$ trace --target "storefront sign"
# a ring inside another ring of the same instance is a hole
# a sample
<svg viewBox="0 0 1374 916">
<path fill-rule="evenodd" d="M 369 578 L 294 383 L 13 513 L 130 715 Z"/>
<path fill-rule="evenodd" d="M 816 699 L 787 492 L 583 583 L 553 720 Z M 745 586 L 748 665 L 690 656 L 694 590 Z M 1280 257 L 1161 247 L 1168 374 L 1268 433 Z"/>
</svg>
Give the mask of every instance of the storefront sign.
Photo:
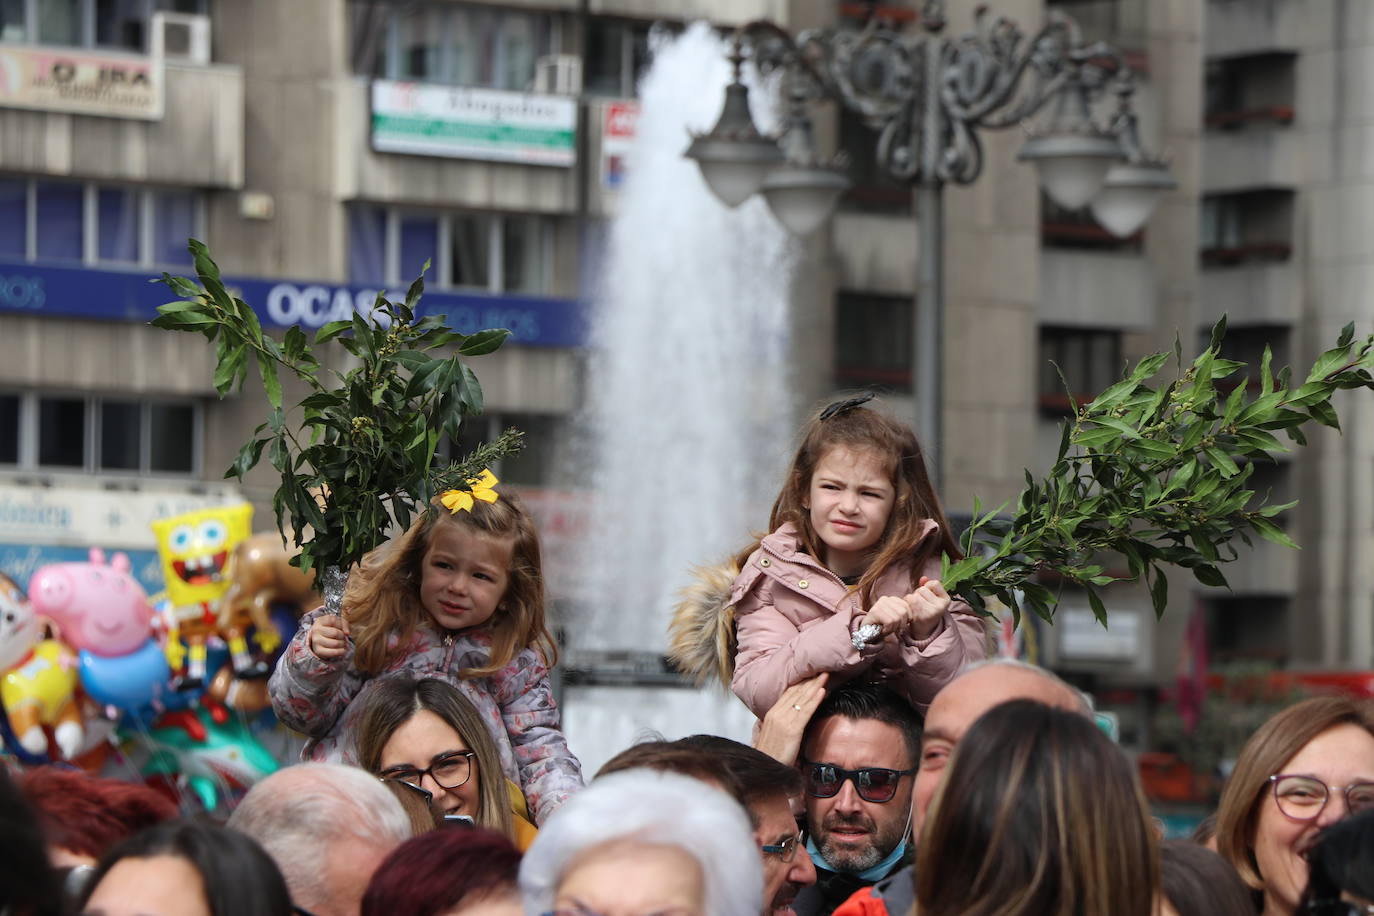
<svg viewBox="0 0 1374 916">
<path fill-rule="evenodd" d="M 577 102 L 570 97 L 394 81 L 378 79 L 371 85 L 371 140 L 373 149 L 379 152 L 435 156 L 566 167 L 576 164 Z"/>
<path fill-rule="evenodd" d="M 611 103 L 604 108 L 602 130 L 601 157 L 601 179 L 603 188 L 610 191 L 619 190 L 625 177 L 625 163 L 635 137 L 640 108 L 638 102 L 628 101 Z"/>
<path fill-rule="evenodd" d="M 113 53 L 95 53 L 80 49 L 11 44 L 2 44 L 0 48 L 0 107 L 18 108 L 119 118 L 157 120 L 162 118 L 164 105 L 161 61 L 150 57 Z"/>
<path fill-rule="evenodd" d="M 150 593 L 163 588 L 155 539 L 150 525 L 153 520 L 203 508 L 240 503 L 243 498 L 236 488 L 225 485 L 200 486 L 204 492 L 157 490 L 124 491 L 87 488 L 75 482 L 46 487 L 0 485 L 0 571 L 24 588 L 37 568 L 48 563 L 86 561 L 93 546 L 110 553 L 121 550 L 131 558 L 133 575 Z"/>
<path fill-rule="evenodd" d="M 1141 625 L 1139 612 L 1128 609 L 1113 609 L 1106 629 L 1096 619 L 1091 610 L 1061 606 L 1055 614 L 1055 631 L 1060 635 L 1060 652 L 1064 659 L 1136 660 L 1141 650 Z"/>
<path fill-rule="evenodd" d="M 45 266 L 0 261 L 0 310 L 38 315 L 146 322 L 156 317 L 156 306 L 177 298 L 164 285 L 149 283 L 150 273 Z M 420 314 L 442 314 L 456 331 L 469 333 L 486 328 L 508 328 L 512 333 L 512 343 L 531 346 L 572 347 L 584 342 L 583 307 L 575 300 L 426 290 L 420 305 Z M 370 314 L 377 294 L 377 288 L 348 284 L 313 283 L 308 281 L 225 277 L 226 284 L 254 309 L 265 326 L 277 329 L 295 325 L 311 331 L 332 320 L 348 320 L 353 313 Z M 403 288 L 387 294 L 400 299 L 404 294 Z"/>
</svg>

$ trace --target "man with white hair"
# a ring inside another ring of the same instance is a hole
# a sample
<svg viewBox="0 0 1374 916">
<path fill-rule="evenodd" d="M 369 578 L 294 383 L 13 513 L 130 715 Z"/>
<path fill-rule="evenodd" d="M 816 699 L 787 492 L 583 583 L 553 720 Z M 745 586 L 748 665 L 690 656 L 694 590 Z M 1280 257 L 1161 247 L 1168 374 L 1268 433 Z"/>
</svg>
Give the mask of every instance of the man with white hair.
<svg viewBox="0 0 1374 916">
<path fill-rule="evenodd" d="M 1026 699 L 1092 717 L 1091 705 L 1082 693 L 1048 670 L 1016 659 L 994 658 L 969 665 L 937 693 L 927 711 L 922 734 L 919 761 L 911 798 L 912 835 L 918 838 L 945 768 L 965 733 L 979 717 L 994 707 L 1011 700 Z M 914 902 L 914 865 L 908 865 L 872 887 L 860 889 L 834 911 L 834 916 L 902 916 L 910 911 Z"/>
<path fill-rule="evenodd" d="M 397 799 L 376 777 L 359 768 L 329 763 L 302 763 L 280 770 L 253 786 L 228 819 L 227 826 L 253 837 L 275 861 L 285 878 L 295 906 L 316 916 L 356 916 L 371 876 L 384 857 L 412 835 L 409 819 Z"/>
</svg>

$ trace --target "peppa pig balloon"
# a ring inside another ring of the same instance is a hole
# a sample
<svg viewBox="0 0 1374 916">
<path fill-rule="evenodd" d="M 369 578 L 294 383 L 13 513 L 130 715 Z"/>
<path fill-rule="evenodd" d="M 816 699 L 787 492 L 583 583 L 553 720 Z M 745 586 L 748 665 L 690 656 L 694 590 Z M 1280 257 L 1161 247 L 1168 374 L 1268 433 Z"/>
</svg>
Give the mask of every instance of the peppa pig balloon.
<svg viewBox="0 0 1374 916">
<path fill-rule="evenodd" d="M 42 627 L 32 605 L 12 580 L 0 573 L 0 699 L 8 716 L 15 737 L 23 749 L 32 755 L 42 755 L 48 750 L 48 737 L 43 725 L 52 726 L 54 739 L 65 757 L 73 757 L 83 743 L 84 729 L 75 694 L 77 679 L 75 657 L 69 648 L 56 640 L 41 639 Z"/>
<path fill-rule="evenodd" d="M 59 627 L 63 640 L 74 648 L 107 657 L 125 656 L 138 650 L 151 638 L 153 613 L 143 589 L 132 576 L 130 560 L 124 553 L 115 553 L 107 565 L 102 550 L 92 548 L 89 563 L 71 562 L 51 564 L 39 568 L 29 581 L 29 597 L 36 611 L 52 620 Z"/>
</svg>

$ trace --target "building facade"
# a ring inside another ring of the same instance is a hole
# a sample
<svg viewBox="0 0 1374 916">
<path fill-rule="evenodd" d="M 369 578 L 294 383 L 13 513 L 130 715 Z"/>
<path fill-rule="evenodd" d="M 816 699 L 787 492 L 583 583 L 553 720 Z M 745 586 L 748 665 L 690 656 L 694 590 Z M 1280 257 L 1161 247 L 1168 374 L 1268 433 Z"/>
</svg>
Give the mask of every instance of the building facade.
<svg viewBox="0 0 1374 916">
<path fill-rule="evenodd" d="M 477 364 L 489 408 L 474 437 L 512 424 L 526 430 L 532 447 L 499 473 L 526 491 L 552 537 L 576 537 L 575 520 L 547 462 L 561 421 L 580 405 L 586 296 L 603 222 L 611 217 L 652 24 L 704 18 L 724 28 L 767 17 L 792 30 L 855 21 L 869 5 L 819 0 L 514 0 L 503 3 L 268 0 L 0 3 L 0 257 L 0 567 L 22 581 L 35 564 L 95 545 L 151 553 L 150 517 L 240 494 L 266 509 L 273 480 L 260 469 L 240 488 L 220 476 L 263 415 L 258 397 L 216 397 L 211 351 L 197 339 L 147 328 L 154 306 L 170 296 L 145 281 L 163 271 L 188 272 L 185 238 L 199 236 L 270 328 L 314 327 L 370 303 L 377 290 L 403 288 L 428 260 L 429 306 L 463 327 L 510 326 L 512 343 Z M 1279 363 L 1308 363 L 1351 319 L 1368 327 L 1374 175 L 1363 74 L 1374 50 L 1374 15 L 1361 0 L 1224 0 L 1170 4 L 1133 0 L 1000 0 L 995 9 L 1033 30 L 1051 10 L 1076 17 L 1089 37 L 1113 41 L 1143 75 L 1145 143 L 1167 155 L 1178 184 L 1137 237 L 1117 241 L 1084 214 L 1060 212 L 1042 199 L 1030 167 L 1015 162 L 1019 131 L 986 135 L 986 172 L 975 185 L 947 189 L 945 386 L 944 499 L 953 516 L 1015 496 L 1025 468 L 1047 467 L 1067 402 L 1051 360 L 1063 368 L 1075 398 L 1090 397 L 1118 376 L 1123 362 L 1181 341 L 1186 352 L 1224 311 L 1233 354 L 1255 362 L 1267 342 Z M 1188 614 L 1200 607 L 1214 658 L 1258 658 L 1293 667 L 1369 667 L 1374 661 L 1374 406 L 1363 391 L 1339 401 L 1346 435 L 1318 433 L 1304 452 L 1255 474 L 1280 499 L 1302 499 L 1285 521 L 1305 548 L 1301 555 L 1264 542 L 1226 570 L 1233 590 L 1200 589 L 1175 576 L 1170 613 L 1157 623 L 1140 588 L 1110 587 L 1111 630 L 1093 624 L 1086 602 L 1066 594 L 1057 626 L 1032 632 L 1040 659 L 1121 700 L 1128 734 L 1144 740 L 1143 696 L 1174 678 Z M 911 411 L 910 346 L 918 232 L 910 189 L 888 181 L 872 166 L 873 137 L 859 121 L 838 112 L 820 122 L 822 139 L 849 152 L 856 182 L 833 222 L 811 241 L 795 314 L 799 384 L 808 399 L 842 388 L 879 387 L 897 411 Z M 893 1 L 878 13 L 914 25 L 920 3 Z M 951 32 L 969 27 L 973 3 L 950 2 Z"/>
</svg>

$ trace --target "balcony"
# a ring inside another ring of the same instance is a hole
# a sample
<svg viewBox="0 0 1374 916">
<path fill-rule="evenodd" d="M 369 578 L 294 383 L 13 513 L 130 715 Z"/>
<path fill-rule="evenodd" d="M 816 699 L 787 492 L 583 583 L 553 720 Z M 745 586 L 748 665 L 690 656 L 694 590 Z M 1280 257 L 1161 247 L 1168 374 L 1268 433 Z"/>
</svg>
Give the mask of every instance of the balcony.
<svg viewBox="0 0 1374 916">
<path fill-rule="evenodd" d="M 1330 35 L 1332 29 L 1330 4 L 1296 4 L 1282 0 L 1211 0 L 1207 3 L 1204 53 L 1208 58 L 1237 56 L 1275 51 L 1295 50 L 1306 33 Z M 1326 20 L 1324 31 L 1321 23 L 1313 20 Z"/>
<path fill-rule="evenodd" d="M 1231 324 L 1285 325 L 1295 322 L 1300 314 L 1302 293 L 1296 268 L 1289 262 L 1252 262 L 1232 266 L 1211 268 L 1201 272 L 1199 295 L 1197 299 L 1198 323 L 1209 327 L 1226 313 Z"/>
<path fill-rule="evenodd" d="M 1298 186 L 1303 178 L 1299 136 L 1280 127 L 1257 127 L 1233 131 L 1211 130 L 1206 133 L 1203 148 L 1202 191 L 1208 194 L 1225 193 L 1260 188 L 1292 188 Z"/>
<path fill-rule="evenodd" d="M 578 203 L 577 168 L 564 164 L 550 165 L 456 157 L 451 155 L 380 152 L 373 149 L 371 83 L 366 77 L 345 77 L 335 82 L 334 193 L 340 200 L 363 199 L 380 203 L 423 203 L 427 206 L 469 208 L 551 214 L 575 212 Z M 530 95 L 535 101 L 547 97 Z"/>
<path fill-rule="evenodd" d="M 737 26 L 761 17 L 784 25 L 788 23 L 789 4 L 783 0 L 699 0 L 678 4 L 665 4 L 663 0 L 589 0 L 585 8 L 589 14 L 621 16 L 652 20 L 668 17 L 690 20 L 702 19 L 719 26 Z"/>
<path fill-rule="evenodd" d="M 216 188 L 241 188 L 244 180 L 244 80 L 242 70 L 235 66 L 166 64 L 164 74 L 164 111 L 161 119 L 147 120 L 45 111 L 0 108 L 0 171 L 10 172 Z"/>
<path fill-rule="evenodd" d="M 1040 271 L 1040 301 L 1037 319 L 1041 324 L 1074 327 L 1111 327 L 1125 330 L 1146 329 L 1154 326 L 1158 294 L 1155 273 L 1149 261 L 1138 254 L 1087 250 L 1046 248 L 1041 250 Z"/>
</svg>

